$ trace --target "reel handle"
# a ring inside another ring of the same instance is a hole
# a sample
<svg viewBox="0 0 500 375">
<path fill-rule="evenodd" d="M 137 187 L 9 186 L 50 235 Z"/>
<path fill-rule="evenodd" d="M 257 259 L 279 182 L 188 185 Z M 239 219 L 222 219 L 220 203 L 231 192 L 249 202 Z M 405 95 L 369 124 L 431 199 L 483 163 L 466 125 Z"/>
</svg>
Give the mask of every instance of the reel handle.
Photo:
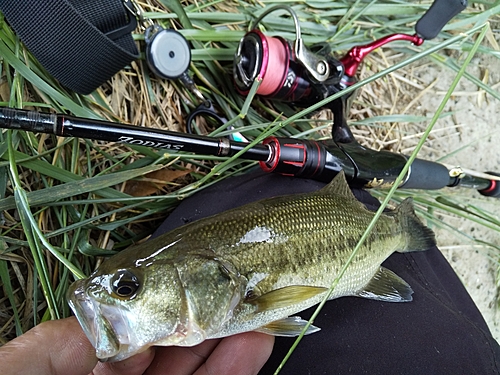
<svg viewBox="0 0 500 375">
<path fill-rule="evenodd" d="M 424 15 L 420 18 L 415 27 L 417 34 L 427 41 L 436 37 L 444 26 L 454 17 L 467 7 L 467 0 L 435 0 L 431 6 Z"/>
</svg>

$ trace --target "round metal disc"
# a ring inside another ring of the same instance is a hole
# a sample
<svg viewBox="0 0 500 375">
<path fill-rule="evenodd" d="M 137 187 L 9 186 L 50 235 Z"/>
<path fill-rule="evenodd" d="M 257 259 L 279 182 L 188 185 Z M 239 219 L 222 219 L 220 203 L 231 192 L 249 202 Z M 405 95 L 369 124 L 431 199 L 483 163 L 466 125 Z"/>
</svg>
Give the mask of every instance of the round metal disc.
<svg viewBox="0 0 500 375">
<path fill-rule="evenodd" d="M 188 69 L 191 59 L 191 53 L 188 42 L 181 34 L 174 30 L 164 29 L 154 35 L 148 44 L 146 54 L 147 61 L 150 68 L 155 74 L 163 78 L 170 79 L 175 79 L 182 75 Z"/>
</svg>

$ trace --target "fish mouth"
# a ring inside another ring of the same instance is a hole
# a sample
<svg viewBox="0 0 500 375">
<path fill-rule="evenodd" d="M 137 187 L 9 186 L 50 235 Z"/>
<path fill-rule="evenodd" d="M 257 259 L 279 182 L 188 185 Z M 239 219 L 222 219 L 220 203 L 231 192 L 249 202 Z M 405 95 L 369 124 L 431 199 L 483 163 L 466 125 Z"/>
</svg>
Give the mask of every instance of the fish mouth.
<svg viewBox="0 0 500 375">
<path fill-rule="evenodd" d="M 118 360 L 117 357 L 119 355 L 121 344 L 116 334 L 113 329 L 110 321 L 102 314 L 100 304 L 96 301 L 90 298 L 86 292 L 85 280 L 78 280 L 70 286 L 68 293 L 68 302 L 87 337 L 96 350 L 96 356 L 102 361 L 109 361 Z"/>
</svg>

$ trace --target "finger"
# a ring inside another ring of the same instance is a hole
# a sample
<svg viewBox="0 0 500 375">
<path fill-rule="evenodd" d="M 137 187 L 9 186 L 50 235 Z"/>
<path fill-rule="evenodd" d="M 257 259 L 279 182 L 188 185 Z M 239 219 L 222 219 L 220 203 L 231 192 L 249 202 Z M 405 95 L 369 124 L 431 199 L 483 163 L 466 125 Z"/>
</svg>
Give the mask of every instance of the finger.
<svg viewBox="0 0 500 375">
<path fill-rule="evenodd" d="M 111 362 L 105 363 L 99 362 L 95 368 L 92 374 L 95 375 L 142 375 L 145 371 L 150 365 L 153 360 L 155 353 L 154 348 L 148 348 L 148 350 L 133 356 L 122 361 L 116 362 Z"/>
<path fill-rule="evenodd" d="M 97 363 L 94 349 L 86 337 L 76 319 L 72 318 L 46 322 L 39 325 L 0 348 L 0 361 L 2 369 L 2 375 L 15 375 L 19 374 L 28 375 L 86 375 L 90 373 Z"/>
<path fill-rule="evenodd" d="M 249 332 L 228 337 L 222 340 L 207 360 L 194 374 L 197 375 L 209 375 L 213 374 L 226 375 L 234 374 L 245 375 L 252 375 L 257 374 L 268 359 L 272 351 L 274 343 L 274 336 L 256 332 Z"/>
<path fill-rule="evenodd" d="M 145 375 L 192 375 L 206 360 L 217 346 L 221 340 L 216 339 L 214 340 L 207 340 L 193 347 L 177 347 L 173 346 L 167 347 L 156 347 L 155 359 L 151 365 L 145 373 Z"/>
</svg>

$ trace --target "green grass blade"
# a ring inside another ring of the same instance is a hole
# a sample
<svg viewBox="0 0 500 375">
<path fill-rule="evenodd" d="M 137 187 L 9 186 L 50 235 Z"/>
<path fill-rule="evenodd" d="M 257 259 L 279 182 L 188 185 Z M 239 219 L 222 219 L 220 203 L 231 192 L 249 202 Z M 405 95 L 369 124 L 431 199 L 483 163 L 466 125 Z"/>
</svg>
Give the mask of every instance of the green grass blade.
<svg viewBox="0 0 500 375">
<path fill-rule="evenodd" d="M 78 116 L 90 118 L 99 119 L 95 112 L 92 111 L 77 104 L 65 96 L 48 84 L 42 78 L 38 76 L 29 68 L 20 61 L 5 44 L 0 37 L 0 55 L 11 65 L 15 68 L 17 72 L 45 93 L 58 101 L 70 111 L 74 114 Z"/>
<path fill-rule="evenodd" d="M 27 198 L 30 205 L 37 206 L 89 192 L 95 192 L 95 194 L 103 196 L 109 196 L 106 192 L 105 188 L 124 182 L 162 168 L 162 165 L 155 165 L 126 171 L 118 172 L 106 175 L 89 178 L 84 178 L 74 175 L 76 180 L 46 189 L 27 193 Z M 14 197 L 0 198 L 0 210 L 7 210 L 15 207 Z M 120 197 L 129 197 L 125 194 L 119 194 L 114 190 L 109 190 L 116 198 Z M 57 170 L 57 177 L 61 171 Z M 49 165 L 45 165 L 47 168 Z"/>
<path fill-rule="evenodd" d="M 382 213 L 389 203 L 390 200 L 405 177 L 412 163 L 416 158 L 418 153 L 423 146 L 426 140 L 439 118 L 447 103 L 465 72 L 465 70 L 474 56 L 480 44 L 484 38 L 489 28 L 489 24 L 485 24 L 482 28 L 474 47 L 468 55 L 461 69 L 454 79 L 429 124 L 424 134 L 418 143 L 396 180 L 379 207 L 370 223 L 355 247 L 326 294 L 324 298 L 318 306 L 301 333 L 297 338 L 275 373 L 278 374 L 296 347 L 303 337 L 305 333 L 313 323 L 327 301 L 340 280 L 343 276 L 359 251 L 361 247 L 368 237 Z"/>
<path fill-rule="evenodd" d="M 0 258 L 0 279 L 3 284 L 3 289 L 7 296 L 13 309 L 12 313 L 13 313 L 16 330 L 16 334 L 19 335 L 23 334 L 22 325 L 20 319 L 16 301 L 15 300 L 14 294 L 8 267 L 6 260 Z"/>
<path fill-rule="evenodd" d="M 23 227 L 30 229 L 36 234 L 37 241 L 39 241 L 44 245 L 46 249 L 50 251 L 54 257 L 71 271 L 76 278 L 84 278 L 85 274 L 70 262 L 49 243 L 39 228 L 34 218 L 31 213 L 26 192 L 20 188 L 16 188 L 15 195 L 16 204 L 22 217 Z M 47 289 L 49 284 L 48 281 L 46 267 L 39 267 L 44 270 L 46 281 L 46 287 Z M 39 257 L 40 263 L 43 266 L 42 257 Z M 41 246 L 35 246 L 40 250 Z M 55 300 L 51 294 L 50 298 Z M 54 293 L 47 293 L 52 294 Z"/>
<path fill-rule="evenodd" d="M 24 191 L 16 188 L 15 193 L 16 201 L 19 201 L 19 214 L 33 257 L 38 274 L 45 300 L 46 300 L 49 314 L 52 320 L 60 318 L 55 299 L 54 292 L 51 286 L 48 268 L 45 262 L 43 251 L 39 243 L 39 238 L 33 235 L 33 227 L 30 221 L 31 212 L 24 205 L 25 199 L 23 199 L 23 195 Z"/>
</svg>

